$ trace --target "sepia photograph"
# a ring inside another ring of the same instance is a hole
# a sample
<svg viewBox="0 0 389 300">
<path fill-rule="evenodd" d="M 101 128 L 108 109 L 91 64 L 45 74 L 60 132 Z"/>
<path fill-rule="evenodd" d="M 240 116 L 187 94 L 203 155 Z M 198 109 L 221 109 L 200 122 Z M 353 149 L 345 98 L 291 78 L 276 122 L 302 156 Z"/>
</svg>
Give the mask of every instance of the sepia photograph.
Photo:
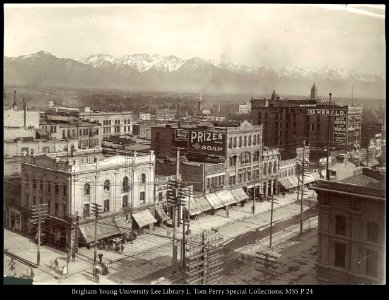
<svg viewBox="0 0 389 300">
<path fill-rule="evenodd" d="M 333 285 L 386 285 L 386 78 L 385 4 L 91 4 L 4 4 L 3 77 L 3 285 L 72 285 L 71 295 L 265 295 L 314 294 L 314 287 Z"/>
</svg>

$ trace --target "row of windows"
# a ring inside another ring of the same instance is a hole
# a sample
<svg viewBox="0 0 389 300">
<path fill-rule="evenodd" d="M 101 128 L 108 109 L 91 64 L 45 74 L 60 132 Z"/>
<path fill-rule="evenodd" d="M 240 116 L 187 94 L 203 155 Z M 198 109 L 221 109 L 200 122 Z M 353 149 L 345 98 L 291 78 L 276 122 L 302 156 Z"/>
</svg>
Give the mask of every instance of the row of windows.
<svg viewBox="0 0 389 300">
<path fill-rule="evenodd" d="M 224 175 L 219 175 L 221 176 L 210 177 L 212 178 L 207 178 L 207 189 L 220 187 L 223 186 L 224 186 Z"/>
<path fill-rule="evenodd" d="M 39 191 L 43 191 L 44 189 L 43 185 L 43 181 L 41 178 L 39 181 L 35 178 L 33 179 L 32 180 L 32 188 L 34 189 L 38 189 Z M 55 184 L 54 187 L 54 193 L 57 195 L 59 195 L 60 186 L 62 186 L 62 190 L 63 196 L 67 196 L 67 185 L 61 185 Z M 48 181 L 46 183 L 46 190 L 47 192 L 51 192 L 51 183 L 52 182 Z M 26 180 L 26 186 L 28 189 L 29 185 L 29 178 L 27 175 Z"/>
<path fill-rule="evenodd" d="M 43 198 L 37 198 L 36 196 L 32 196 L 32 205 L 35 206 L 35 205 L 44 203 L 43 200 Z M 58 216 L 59 214 L 59 203 L 55 203 L 55 206 L 54 215 Z M 63 202 L 63 215 L 66 215 L 67 210 L 67 206 L 66 202 Z M 47 201 L 48 208 L 48 212 L 51 213 L 51 201 Z M 27 193 L 25 193 L 25 197 L 27 204 L 29 200 L 29 194 Z M 37 199 L 39 199 L 39 203 L 37 203 Z"/>
<path fill-rule="evenodd" d="M 128 192 L 129 190 L 129 180 L 127 176 L 123 178 L 123 182 L 122 187 L 123 192 Z M 108 179 L 104 181 L 104 187 L 103 185 L 104 191 L 110 191 L 110 186 L 111 184 L 109 180 Z M 90 184 L 88 183 L 87 182 L 84 186 L 84 195 L 90 195 Z M 140 182 L 141 184 L 145 184 L 146 182 L 146 176 L 145 174 L 141 174 Z"/>
<path fill-rule="evenodd" d="M 316 119 L 315 116 L 306 115 L 305 117 L 306 121 L 313 121 L 315 118 L 317 122 L 320 122 L 320 115 L 316 115 Z M 292 110 L 290 114 L 289 111 L 286 115 L 286 119 L 290 119 L 290 116 L 293 115 L 293 118 L 296 119 L 297 115 L 295 110 Z M 275 119 L 278 120 L 283 118 L 283 114 L 281 113 L 277 114 L 276 112 L 275 115 Z M 262 117 L 262 112 L 258 112 L 258 119 L 261 119 Z M 264 118 L 267 119 L 268 119 L 268 114 L 266 111 L 264 114 Z"/>
<path fill-rule="evenodd" d="M 83 217 L 89 217 L 90 215 L 90 205 L 88 204 L 84 204 L 83 207 Z M 107 199 L 103 201 L 103 212 L 109 212 L 110 210 L 110 201 L 111 200 Z M 124 208 L 129 207 L 129 204 L 128 197 L 126 194 L 122 199 L 122 207 Z M 140 204 L 145 204 L 145 198 L 146 200 L 145 193 L 143 191 L 139 193 Z"/>
<path fill-rule="evenodd" d="M 240 156 L 240 163 L 243 164 L 250 163 L 251 161 L 251 153 L 249 152 L 242 152 Z M 236 166 L 237 160 L 237 156 L 235 155 L 230 157 L 229 158 L 229 166 L 232 167 L 232 166 Z M 255 151 L 253 154 L 253 161 L 258 161 L 259 159 L 260 151 Z"/>
<path fill-rule="evenodd" d="M 294 174 L 294 170 L 292 167 L 291 169 L 280 171 L 280 177 L 285 178 L 283 177 L 293 176 Z"/>
<path fill-rule="evenodd" d="M 358 264 L 363 263 L 366 265 L 366 275 L 377 277 L 377 273 L 378 253 L 375 251 L 365 249 L 365 255 L 358 263 Z M 342 268 L 346 268 L 346 244 L 339 242 L 335 242 L 334 245 L 334 266 Z"/>
<path fill-rule="evenodd" d="M 110 120 L 103 120 L 103 125 L 111 125 L 112 123 L 112 121 Z M 120 119 L 116 119 L 115 121 L 114 119 L 114 123 L 115 125 L 119 125 L 121 124 L 121 120 Z M 131 124 L 131 119 L 124 119 L 124 124 Z"/>
<path fill-rule="evenodd" d="M 239 139 L 236 137 L 230 137 L 229 140 L 229 147 L 230 149 L 239 147 L 243 147 L 255 145 L 260 144 L 260 134 L 256 134 L 252 136 L 251 135 L 247 136 L 240 136 Z"/>
<path fill-rule="evenodd" d="M 306 124 L 306 127 L 307 131 L 315 131 L 315 124 L 311 123 L 312 124 Z M 320 131 L 320 124 L 317 124 L 316 126 L 316 130 L 319 131 Z"/>
<path fill-rule="evenodd" d="M 335 234 L 339 235 L 346 236 L 346 222 L 347 220 L 345 216 L 340 215 L 336 215 L 335 218 Z M 379 228 L 377 223 L 371 222 L 367 222 L 367 241 L 372 242 L 378 243 L 378 230 Z"/>
<path fill-rule="evenodd" d="M 277 172 L 277 164 L 275 161 L 274 163 L 270 162 L 268 164 L 266 163 L 263 164 L 263 169 L 264 175 L 265 175 Z"/>
</svg>

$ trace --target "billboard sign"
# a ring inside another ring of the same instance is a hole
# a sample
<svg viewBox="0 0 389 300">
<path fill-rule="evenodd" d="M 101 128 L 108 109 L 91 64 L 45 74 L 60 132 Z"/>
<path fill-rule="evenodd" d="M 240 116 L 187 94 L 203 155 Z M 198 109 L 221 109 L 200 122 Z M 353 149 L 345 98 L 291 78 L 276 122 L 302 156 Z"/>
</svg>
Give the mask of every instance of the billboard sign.
<svg viewBox="0 0 389 300">
<path fill-rule="evenodd" d="M 336 116 L 334 120 L 334 143 L 337 144 L 345 144 L 346 142 L 346 117 L 344 116 Z"/>
<path fill-rule="evenodd" d="M 215 154 L 225 156 L 226 154 L 226 137 L 227 133 L 226 129 L 213 129 L 209 130 L 205 129 L 191 129 L 189 139 L 189 151 L 204 153 L 211 154 Z"/>
<path fill-rule="evenodd" d="M 189 130 L 187 129 L 176 129 L 175 134 L 175 140 L 178 141 L 188 141 L 189 134 Z"/>
</svg>

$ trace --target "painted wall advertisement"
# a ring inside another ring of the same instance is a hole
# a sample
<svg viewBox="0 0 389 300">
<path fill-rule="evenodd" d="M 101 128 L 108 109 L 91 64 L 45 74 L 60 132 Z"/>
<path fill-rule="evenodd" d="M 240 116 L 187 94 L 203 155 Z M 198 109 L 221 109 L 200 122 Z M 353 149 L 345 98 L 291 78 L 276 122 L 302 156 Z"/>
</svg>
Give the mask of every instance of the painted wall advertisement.
<svg viewBox="0 0 389 300">
<path fill-rule="evenodd" d="M 221 155 L 226 156 L 226 137 L 227 133 L 225 129 L 202 130 L 200 129 L 191 129 L 189 135 L 189 151 L 204 153 Z"/>
<path fill-rule="evenodd" d="M 334 119 L 334 143 L 337 144 L 346 144 L 346 116 L 335 116 Z"/>
</svg>

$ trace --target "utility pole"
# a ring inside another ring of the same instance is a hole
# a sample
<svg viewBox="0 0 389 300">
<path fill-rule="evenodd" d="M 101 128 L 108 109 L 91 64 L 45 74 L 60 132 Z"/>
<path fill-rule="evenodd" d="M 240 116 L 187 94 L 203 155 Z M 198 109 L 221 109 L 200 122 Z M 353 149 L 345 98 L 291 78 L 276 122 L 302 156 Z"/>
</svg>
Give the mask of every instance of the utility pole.
<svg viewBox="0 0 389 300">
<path fill-rule="evenodd" d="M 328 133 L 327 154 L 327 158 L 326 175 L 326 179 L 329 180 L 330 180 L 329 168 L 329 164 L 330 148 L 330 122 L 331 116 L 329 113 L 328 118 Z M 332 94 L 330 91 L 329 96 L 329 107 L 331 104 L 331 100 Z"/>
<path fill-rule="evenodd" d="M 172 207 L 172 215 L 173 235 L 173 251 L 172 266 L 172 270 L 173 274 L 176 273 L 177 254 L 176 235 L 176 213 L 179 195 L 180 183 L 179 163 L 180 155 L 180 148 L 177 147 L 176 150 L 177 150 L 176 167 L 176 177 L 175 186 L 176 188 L 175 195 Z"/>
<path fill-rule="evenodd" d="M 270 227 L 270 244 L 269 246 L 271 249 L 272 245 L 272 227 L 273 223 L 272 225 L 273 221 L 273 205 L 274 197 L 274 193 L 272 193 L 271 204 L 271 212 Z"/>
<path fill-rule="evenodd" d="M 32 207 L 31 222 L 33 224 L 37 224 L 38 229 L 37 232 L 37 264 L 39 267 L 40 263 L 40 254 L 41 234 L 41 225 L 45 220 L 47 213 L 47 204 L 39 204 L 37 205 Z M 42 210 L 42 206 L 44 206 L 44 210 Z"/>
<path fill-rule="evenodd" d="M 301 198 L 300 215 L 300 234 L 302 234 L 303 230 L 303 208 L 304 190 L 304 183 L 305 165 L 305 138 L 303 141 L 303 151 L 302 168 L 302 189 Z"/>
<path fill-rule="evenodd" d="M 95 237 L 94 254 L 94 265 L 96 265 L 97 253 L 97 223 L 99 215 L 101 209 L 101 205 L 100 205 L 96 203 L 92 203 L 92 212 L 94 213 L 95 219 Z"/>
<path fill-rule="evenodd" d="M 255 192 L 255 175 L 254 177 L 254 181 L 253 196 L 253 206 L 252 213 L 255 214 L 255 203 L 256 199 Z"/>
</svg>

